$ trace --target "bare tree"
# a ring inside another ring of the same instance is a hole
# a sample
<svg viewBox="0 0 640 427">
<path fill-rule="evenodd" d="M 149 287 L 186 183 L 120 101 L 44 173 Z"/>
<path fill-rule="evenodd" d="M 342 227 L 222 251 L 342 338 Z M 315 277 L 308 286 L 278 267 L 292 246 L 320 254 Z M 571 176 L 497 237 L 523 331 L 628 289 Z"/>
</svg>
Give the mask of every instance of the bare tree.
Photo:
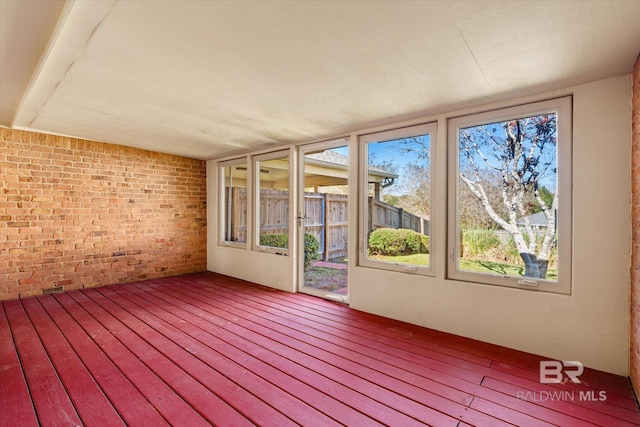
<svg viewBox="0 0 640 427">
<path fill-rule="evenodd" d="M 485 230 L 498 228 L 498 225 L 492 219 L 475 196 L 466 185 L 460 187 L 458 194 L 458 219 L 460 228 L 468 230 L 475 230 L 480 229 Z M 499 216 L 506 217 L 506 212 L 501 202 L 501 189 L 495 184 L 500 182 L 500 177 L 493 171 L 481 170 L 479 173 L 480 182 L 485 192 L 486 197 L 492 207 L 493 205 Z M 460 171 L 464 176 L 475 175 L 475 171 L 468 167 Z"/>
<path fill-rule="evenodd" d="M 428 164 L 415 162 L 411 162 L 403 167 L 403 178 L 402 189 L 404 194 L 401 207 L 408 209 L 411 213 L 428 218 L 430 215 L 431 195 L 430 178 L 430 169 Z"/>
<path fill-rule="evenodd" d="M 392 147 L 392 149 L 401 153 L 411 153 L 417 160 L 429 162 L 430 158 L 430 135 L 421 135 L 419 136 L 409 137 L 398 140 Z"/>
<path fill-rule="evenodd" d="M 538 116 L 518 119 L 492 124 L 461 129 L 459 133 L 460 179 L 476 198 L 489 216 L 496 224 L 512 235 L 519 253 L 525 264 L 525 276 L 535 278 L 546 278 L 551 250 L 555 243 L 556 213 L 558 202 L 557 186 L 555 184 L 557 174 L 556 159 L 556 151 L 557 139 L 555 114 L 545 114 Z M 541 243 L 537 244 L 536 233 L 526 215 L 532 211 L 530 206 L 532 199 L 546 218 L 548 224 Z M 488 172 L 499 176 L 500 201 L 491 200 L 484 178 Z M 541 194 L 542 185 L 545 180 L 553 181 L 553 197 L 551 203 L 546 202 Z"/>
<path fill-rule="evenodd" d="M 410 154 L 413 159 L 402 167 L 402 175 L 398 189 L 404 193 L 399 199 L 397 205 L 410 211 L 414 214 L 428 218 L 430 215 L 431 195 L 430 172 L 430 137 L 428 134 L 404 138 L 396 141 L 389 147 L 392 151 L 403 154 Z"/>
</svg>

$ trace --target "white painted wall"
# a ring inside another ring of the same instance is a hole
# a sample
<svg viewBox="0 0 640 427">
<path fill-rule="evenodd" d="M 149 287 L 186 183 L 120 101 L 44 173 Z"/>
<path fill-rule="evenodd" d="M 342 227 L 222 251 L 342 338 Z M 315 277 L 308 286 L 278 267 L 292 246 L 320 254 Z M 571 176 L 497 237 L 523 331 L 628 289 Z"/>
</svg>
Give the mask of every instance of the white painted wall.
<svg viewBox="0 0 640 427">
<path fill-rule="evenodd" d="M 446 212 L 446 170 L 440 166 L 437 171 L 439 191 L 435 196 L 433 219 L 443 226 L 433 228 L 432 253 L 436 277 L 427 277 L 356 266 L 357 227 L 350 227 L 350 261 L 349 270 L 350 304 L 353 308 L 561 360 L 579 360 L 589 367 L 628 376 L 630 251 L 631 80 L 629 74 L 538 96 L 448 113 L 426 119 L 439 121 L 437 161 L 439 165 L 446 165 L 446 117 L 573 93 L 574 99 L 573 282 L 571 296 L 445 280 L 446 231 L 444 227 Z M 208 269 L 288 291 L 295 290 L 294 258 L 219 246 L 218 235 L 216 162 L 211 160 L 208 164 L 209 188 Z M 357 203 L 350 205 L 350 224 L 357 224 Z M 357 200 L 356 186 L 351 186 L 350 200 Z M 350 153 L 357 153 L 355 138 L 352 138 Z M 369 130 L 354 132 L 354 137 Z"/>
</svg>

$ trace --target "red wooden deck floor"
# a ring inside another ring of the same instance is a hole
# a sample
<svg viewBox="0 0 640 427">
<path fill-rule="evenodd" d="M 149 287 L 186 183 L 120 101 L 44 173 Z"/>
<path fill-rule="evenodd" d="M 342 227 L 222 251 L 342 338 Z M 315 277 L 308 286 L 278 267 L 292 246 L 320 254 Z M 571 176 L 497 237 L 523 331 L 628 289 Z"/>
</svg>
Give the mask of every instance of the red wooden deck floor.
<svg viewBox="0 0 640 427">
<path fill-rule="evenodd" d="M 300 294 L 288 294 L 210 273 L 206 273 L 111 286 L 2 303 L 0 313 L 0 426 L 73 425 L 102 426 L 296 425 L 401 426 L 421 425 L 456 426 L 549 425 L 572 426 L 640 426 L 640 413 L 628 379 L 588 369 L 580 378 L 583 384 L 539 384 L 540 357 L 363 313 L 338 304 Z"/>
</svg>

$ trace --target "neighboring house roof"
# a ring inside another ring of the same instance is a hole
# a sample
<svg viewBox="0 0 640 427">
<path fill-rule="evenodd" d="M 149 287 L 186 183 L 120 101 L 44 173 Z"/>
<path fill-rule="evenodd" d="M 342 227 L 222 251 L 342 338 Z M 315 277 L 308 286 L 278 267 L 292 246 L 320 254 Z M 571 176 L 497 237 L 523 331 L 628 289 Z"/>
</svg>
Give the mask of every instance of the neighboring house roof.
<svg viewBox="0 0 640 427">
<path fill-rule="evenodd" d="M 346 169 L 348 164 L 348 157 L 335 151 L 330 150 L 326 150 L 322 152 L 304 155 L 307 161 L 311 160 L 313 161 L 309 163 L 313 163 L 319 166 L 330 167 L 339 166 L 342 170 L 342 168 Z M 369 167 L 369 175 L 396 179 L 399 175 L 374 167 Z"/>
<path fill-rule="evenodd" d="M 317 186 L 326 186 L 345 185 L 348 181 L 348 157 L 329 149 L 323 152 L 305 155 L 305 185 L 310 187 Z M 260 163 L 260 184 L 262 188 L 276 188 L 280 189 L 287 188 L 289 183 L 289 162 L 285 159 L 275 159 Z M 394 183 L 398 175 L 371 166 L 369 170 L 369 183 L 379 183 L 382 189 Z M 246 181 L 246 175 L 241 177 Z"/>
<path fill-rule="evenodd" d="M 532 214 L 526 216 L 529 220 L 531 226 L 538 227 L 547 227 L 548 223 L 546 217 L 543 212 L 540 212 Z M 524 225 L 524 217 L 521 218 L 517 220 L 518 225 Z"/>
</svg>

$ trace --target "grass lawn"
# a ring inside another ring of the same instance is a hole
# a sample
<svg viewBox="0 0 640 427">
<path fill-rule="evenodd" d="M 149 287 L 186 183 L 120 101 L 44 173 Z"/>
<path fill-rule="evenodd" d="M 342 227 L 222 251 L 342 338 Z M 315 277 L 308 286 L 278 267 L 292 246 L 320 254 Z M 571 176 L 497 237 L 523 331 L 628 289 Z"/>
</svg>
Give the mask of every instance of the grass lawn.
<svg viewBox="0 0 640 427">
<path fill-rule="evenodd" d="M 429 267 L 429 254 L 412 254 L 410 255 L 391 256 L 381 255 L 370 255 L 369 258 L 371 259 L 393 263 L 406 264 Z"/>
<path fill-rule="evenodd" d="M 524 277 L 525 266 L 517 265 L 461 258 L 460 261 L 460 269 L 464 271 L 470 271 L 482 273 Z M 429 266 L 429 254 L 411 254 L 413 255 L 390 256 L 374 255 L 370 255 L 369 258 L 382 261 L 403 264 L 408 264 L 422 266 Z M 557 269 L 549 269 L 547 273 L 547 279 L 552 280 L 557 280 Z"/>
<path fill-rule="evenodd" d="M 524 265 L 517 265 L 509 264 L 478 260 L 473 260 L 462 258 L 460 260 L 460 269 L 464 271 L 472 271 L 482 273 L 524 277 L 525 269 Z M 557 269 L 548 269 L 547 274 L 547 280 L 557 280 Z"/>
<path fill-rule="evenodd" d="M 347 270 L 323 267 L 311 266 L 306 269 L 304 275 L 304 286 L 327 291 L 335 291 L 347 287 Z"/>
</svg>

